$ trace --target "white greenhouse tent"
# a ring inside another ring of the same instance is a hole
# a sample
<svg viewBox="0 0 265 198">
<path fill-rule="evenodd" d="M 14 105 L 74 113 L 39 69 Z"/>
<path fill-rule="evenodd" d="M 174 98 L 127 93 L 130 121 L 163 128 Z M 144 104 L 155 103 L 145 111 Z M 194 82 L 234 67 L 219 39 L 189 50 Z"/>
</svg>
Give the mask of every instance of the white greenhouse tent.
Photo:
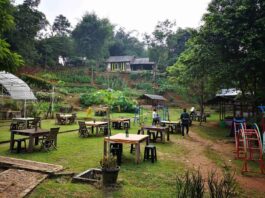
<svg viewBox="0 0 265 198">
<path fill-rule="evenodd" d="M 24 117 L 26 117 L 26 105 L 27 101 L 37 100 L 37 99 L 33 93 L 28 85 L 22 80 L 16 76 L 10 73 L 4 71 L 0 71 L 0 81 L 2 97 L 2 102 L 4 97 L 5 96 L 9 97 L 15 100 L 23 100 L 24 102 Z"/>
</svg>

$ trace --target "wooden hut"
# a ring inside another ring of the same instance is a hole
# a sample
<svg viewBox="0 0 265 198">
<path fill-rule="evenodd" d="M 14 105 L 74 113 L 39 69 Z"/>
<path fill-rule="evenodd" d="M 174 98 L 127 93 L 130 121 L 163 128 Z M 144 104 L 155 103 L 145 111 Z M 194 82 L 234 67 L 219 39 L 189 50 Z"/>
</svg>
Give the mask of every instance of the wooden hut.
<svg viewBox="0 0 265 198">
<path fill-rule="evenodd" d="M 159 106 L 164 106 L 166 101 L 167 101 L 163 96 L 159 95 L 157 95 L 145 94 L 141 96 L 140 99 L 144 101 L 142 102 L 146 105 Z"/>
</svg>

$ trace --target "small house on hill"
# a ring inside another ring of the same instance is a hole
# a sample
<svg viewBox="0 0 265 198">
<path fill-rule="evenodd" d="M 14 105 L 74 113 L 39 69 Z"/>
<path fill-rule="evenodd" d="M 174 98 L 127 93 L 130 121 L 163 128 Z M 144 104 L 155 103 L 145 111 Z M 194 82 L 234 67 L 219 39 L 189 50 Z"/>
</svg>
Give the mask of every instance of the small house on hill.
<svg viewBox="0 0 265 198">
<path fill-rule="evenodd" d="M 107 71 L 118 71 L 129 72 L 134 71 L 149 70 L 153 70 L 155 63 L 149 61 L 149 58 L 137 58 L 134 56 L 111 56 L 106 60 L 107 66 Z"/>
<path fill-rule="evenodd" d="M 149 105 L 156 106 L 160 105 L 164 105 L 167 100 L 162 96 L 158 95 L 145 94 L 141 96 L 140 99 L 142 99 L 144 104 Z"/>
</svg>

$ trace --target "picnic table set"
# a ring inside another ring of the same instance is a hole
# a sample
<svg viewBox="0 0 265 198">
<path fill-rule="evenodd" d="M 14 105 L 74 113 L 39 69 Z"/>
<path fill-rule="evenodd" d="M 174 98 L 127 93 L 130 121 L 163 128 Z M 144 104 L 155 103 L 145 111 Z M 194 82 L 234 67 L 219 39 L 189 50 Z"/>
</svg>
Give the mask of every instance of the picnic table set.
<svg viewBox="0 0 265 198">
<path fill-rule="evenodd" d="M 78 121 L 79 127 L 78 132 L 80 137 L 88 137 L 91 135 L 95 135 L 99 136 L 103 131 L 104 139 L 103 138 L 104 146 L 104 155 L 107 155 L 108 145 L 112 146 L 116 144 L 120 145 L 125 144 L 131 145 L 130 151 L 132 154 L 135 150 L 135 163 L 137 164 L 141 162 L 141 144 L 145 142 L 144 161 L 149 155 L 146 150 L 151 149 L 151 156 L 154 148 L 155 150 L 155 159 L 157 159 L 156 154 L 156 147 L 149 142 L 157 143 L 158 142 L 165 143 L 170 141 L 170 132 L 174 132 L 174 128 L 180 121 L 161 121 L 159 125 L 141 125 L 138 133 L 134 134 L 128 133 L 131 126 L 131 118 L 119 117 L 108 120 L 101 120 Z M 28 152 L 33 152 L 36 146 L 41 143 L 43 148 L 43 142 L 41 141 L 51 134 L 51 129 L 45 129 L 41 128 L 41 118 L 26 117 L 22 118 L 18 117 L 13 119 L 10 128 L 10 151 L 20 152 L 24 150 Z M 56 124 L 62 125 L 71 124 L 76 121 L 76 113 L 58 113 L 56 116 Z M 110 125 L 111 127 L 118 130 L 124 129 L 126 133 L 120 133 L 111 135 Z M 53 136 L 52 144 L 55 149 L 57 146 L 57 136 L 59 129 Z M 16 138 L 23 136 L 26 138 Z"/>
<path fill-rule="evenodd" d="M 41 128 L 41 119 L 38 117 L 33 118 L 31 117 L 26 117 L 24 118 L 13 118 L 10 127 L 10 150 L 11 152 L 15 150 L 18 153 L 22 151 L 20 150 L 24 150 L 28 152 L 33 152 L 34 150 L 34 146 L 38 145 L 41 139 L 42 147 L 52 147 L 56 148 L 57 144 L 57 134 L 59 130 L 59 128 L 44 129 Z M 22 136 L 26 136 L 26 138 L 15 138 L 17 135 Z M 27 148 L 26 142 L 27 138 L 29 140 L 28 142 L 28 146 Z M 15 144 L 17 144 L 16 148 L 15 149 Z M 56 129 L 55 133 L 54 129 Z"/>
</svg>

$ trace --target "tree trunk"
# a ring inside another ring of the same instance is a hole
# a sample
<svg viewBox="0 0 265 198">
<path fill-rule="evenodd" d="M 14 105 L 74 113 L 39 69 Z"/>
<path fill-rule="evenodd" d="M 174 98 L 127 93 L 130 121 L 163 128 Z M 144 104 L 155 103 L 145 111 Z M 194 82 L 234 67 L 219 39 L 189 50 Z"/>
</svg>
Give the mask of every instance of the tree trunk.
<svg viewBox="0 0 265 198">
<path fill-rule="evenodd" d="M 204 83 L 202 79 L 201 86 L 201 90 L 200 105 L 200 127 L 202 124 L 203 117 L 204 111 Z"/>
</svg>

